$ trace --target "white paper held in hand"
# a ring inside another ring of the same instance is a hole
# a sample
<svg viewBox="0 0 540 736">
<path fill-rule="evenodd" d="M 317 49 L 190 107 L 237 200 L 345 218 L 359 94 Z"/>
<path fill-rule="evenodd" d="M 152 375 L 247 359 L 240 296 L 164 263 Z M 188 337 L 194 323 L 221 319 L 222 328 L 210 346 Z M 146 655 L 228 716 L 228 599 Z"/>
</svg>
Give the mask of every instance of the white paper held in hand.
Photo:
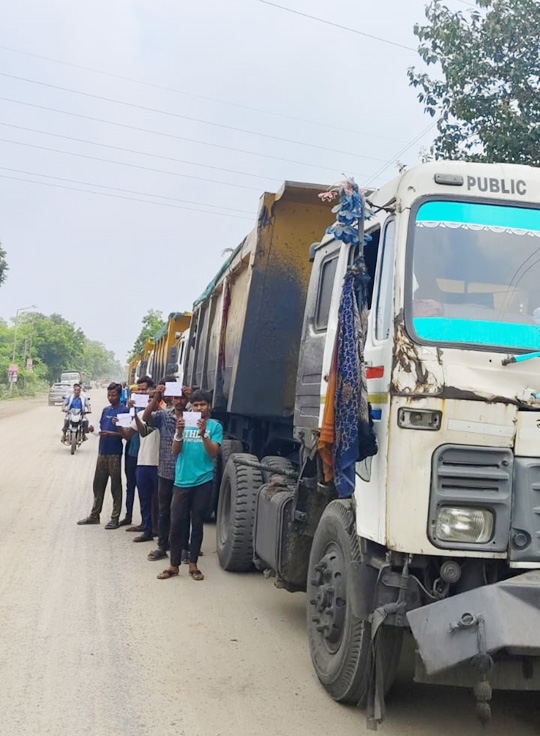
<svg viewBox="0 0 540 736">
<path fill-rule="evenodd" d="M 127 428 L 130 427 L 133 420 L 129 413 L 123 413 L 117 415 L 117 421 L 116 426 Z"/>
<path fill-rule="evenodd" d="M 100 432 L 101 432 L 101 428 L 99 424 L 95 426 L 93 432 L 94 435 L 99 436 Z"/>
<path fill-rule="evenodd" d="M 201 412 L 183 412 L 183 417 L 186 427 L 197 427 L 198 422 L 201 418 Z"/>
<path fill-rule="evenodd" d="M 182 384 L 178 382 L 166 382 L 165 387 L 165 396 L 169 397 L 176 396 L 182 396 Z"/>
<path fill-rule="evenodd" d="M 148 394 L 140 394 L 134 393 L 131 397 L 134 403 L 135 407 L 143 408 L 147 407 L 149 402 L 149 398 Z"/>
</svg>

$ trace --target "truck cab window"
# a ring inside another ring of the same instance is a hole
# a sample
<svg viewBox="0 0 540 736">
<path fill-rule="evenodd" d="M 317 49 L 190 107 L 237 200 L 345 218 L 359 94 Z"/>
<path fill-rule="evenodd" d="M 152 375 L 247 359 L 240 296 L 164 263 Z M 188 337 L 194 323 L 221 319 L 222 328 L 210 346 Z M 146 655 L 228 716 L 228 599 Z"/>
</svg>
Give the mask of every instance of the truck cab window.
<svg viewBox="0 0 540 736">
<path fill-rule="evenodd" d="M 393 270 L 395 246 L 395 220 L 390 220 L 386 225 L 384 232 L 383 247 L 379 281 L 377 293 L 375 332 L 376 339 L 381 341 L 386 340 L 389 334 L 392 316 L 393 278 Z"/>
<path fill-rule="evenodd" d="M 337 254 L 323 262 L 321 268 L 315 316 L 315 330 L 324 330 L 327 328 L 329 316 L 332 294 L 338 259 Z"/>
</svg>

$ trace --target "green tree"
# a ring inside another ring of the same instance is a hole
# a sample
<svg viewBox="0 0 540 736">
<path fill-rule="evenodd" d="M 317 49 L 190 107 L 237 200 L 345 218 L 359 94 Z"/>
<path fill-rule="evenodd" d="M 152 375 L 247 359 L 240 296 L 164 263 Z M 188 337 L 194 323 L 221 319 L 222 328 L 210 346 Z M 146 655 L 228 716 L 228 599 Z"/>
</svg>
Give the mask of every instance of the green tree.
<svg viewBox="0 0 540 736">
<path fill-rule="evenodd" d="M 491 162 L 507 162 L 540 165 L 540 3 L 536 0 L 476 0 L 477 8 L 461 12 L 452 12 L 439 0 L 432 0 L 426 8 L 427 25 L 415 25 L 414 31 L 420 42 L 418 51 L 426 65 L 436 67 L 436 74 L 431 76 L 414 68 L 409 69 L 409 80 L 412 86 L 419 88 L 418 98 L 430 115 L 437 116 L 438 135 L 433 144 L 432 153 L 437 158 L 461 159 Z"/>
<path fill-rule="evenodd" d="M 79 369 L 85 346 L 86 338 L 82 330 L 58 314 L 53 314 L 49 316 L 39 313 L 28 313 L 19 318 L 19 328 L 17 358 L 20 362 L 24 357 L 23 353 L 25 344 L 23 339 L 27 338 L 27 347 L 30 343 L 32 356 L 40 363 L 46 366 L 46 373 L 48 380 L 52 382 L 58 379 L 62 371 L 73 369 Z"/>
<path fill-rule="evenodd" d="M 87 340 L 84 345 L 81 363 L 81 368 L 88 380 L 98 380 L 103 378 L 120 379 L 123 373 L 123 367 L 117 359 L 112 351 L 107 350 L 103 344 L 97 341 Z"/>
<path fill-rule="evenodd" d="M 128 357 L 130 361 L 137 353 L 141 352 L 148 337 L 153 338 L 154 336 L 165 324 L 163 317 L 162 312 L 158 310 L 150 309 L 143 318 L 142 323 L 142 328 L 135 342 L 131 352 Z"/>
<path fill-rule="evenodd" d="M 23 395 L 31 395 L 59 378 L 62 371 L 72 369 L 82 371 L 90 381 L 103 378 L 120 379 L 125 371 L 112 351 L 107 350 L 103 344 L 97 341 L 88 340 L 82 331 L 58 314 L 48 316 L 37 313 L 27 313 L 20 316 L 16 350 L 16 361 L 19 366 L 19 377 L 13 393 Z M 8 368 L 11 363 L 15 330 L 0 318 L 0 396 L 6 393 L 7 385 Z M 26 361 L 30 356 L 33 360 L 32 371 L 25 371 Z"/>
<path fill-rule="evenodd" d="M 7 276 L 7 272 L 9 269 L 6 258 L 6 252 L 3 248 L 0 241 L 0 286 L 6 280 Z"/>
<path fill-rule="evenodd" d="M 48 373 L 47 366 L 42 363 L 39 358 L 35 358 L 32 371 L 25 371 L 25 357 L 31 357 L 29 338 L 25 339 L 24 335 L 17 345 L 16 359 L 19 365 L 19 373 L 18 380 L 14 387 L 13 391 L 8 391 L 8 368 L 12 360 L 12 356 L 14 336 L 14 326 L 10 327 L 4 320 L 0 319 L 0 398 L 15 395 L 33 395 L 38 391 L 46 389 L 48 384 Z"/>
</svg>

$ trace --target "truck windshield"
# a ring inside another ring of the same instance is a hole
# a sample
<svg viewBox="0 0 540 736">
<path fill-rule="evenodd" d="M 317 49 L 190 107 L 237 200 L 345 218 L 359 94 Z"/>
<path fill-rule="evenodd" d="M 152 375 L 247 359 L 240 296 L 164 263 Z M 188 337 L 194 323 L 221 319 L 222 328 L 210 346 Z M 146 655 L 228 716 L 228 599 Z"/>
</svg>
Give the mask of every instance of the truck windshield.
<svg viewBox="0 0 540 736">
<path fill-rule="evenodd" d="M 409 292 L 413 307 L 409 309 L 409 326 L 419 339 L 434 342 L 492 346 L 496 347 L 540 350 L 540 210 L 511 206 L 449 201 L 430 201 L 419 206 L 414 224 L 412 269 L 409 273 Z"/>
</svg>

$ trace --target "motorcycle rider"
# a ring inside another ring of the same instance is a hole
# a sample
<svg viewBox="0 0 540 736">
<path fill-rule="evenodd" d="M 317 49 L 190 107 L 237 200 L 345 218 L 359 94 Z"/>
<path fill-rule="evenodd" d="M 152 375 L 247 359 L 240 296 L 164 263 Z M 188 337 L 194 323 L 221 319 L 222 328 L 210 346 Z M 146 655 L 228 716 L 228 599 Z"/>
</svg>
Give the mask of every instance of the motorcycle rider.
<svg viewBox="0 0 540 736">
<path fill-rule="evenodd" d="M 67 430 L 69 426 L 69 412 L 72 410 L 79 409 L 83 416 L 82 429 L 83 427 L 83 440 L 87 439 L 88 426 L 89 426 L 88 420 L 85 418 L 87 414 L 91 412 L 91 409 L 89 400 L 84 393 L 81 392 L 81 386 L 79 383 L 75 383 L 73 387 L 73 393 L 65 399 L 62 411 L 66 413 L 66 417 L 63 426 L 61 442 L 65 444 Z"/>
</svg>

